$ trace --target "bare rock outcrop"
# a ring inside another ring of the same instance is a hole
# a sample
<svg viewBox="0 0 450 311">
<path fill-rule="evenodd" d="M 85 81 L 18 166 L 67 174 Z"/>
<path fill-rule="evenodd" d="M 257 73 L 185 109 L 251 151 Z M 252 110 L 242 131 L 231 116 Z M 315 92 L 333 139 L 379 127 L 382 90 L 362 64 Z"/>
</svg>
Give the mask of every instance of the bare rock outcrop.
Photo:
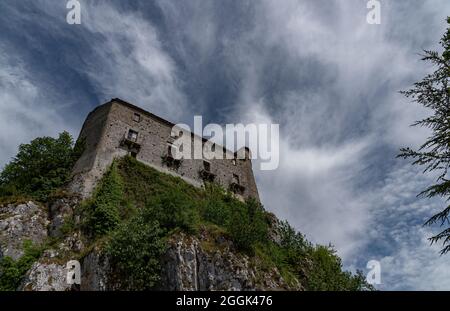
<svg viewBox="0 0 450 311">
<path fill-rule="evenodd" d="M 66 291 L 71 290 L 72 286 L 67 283 L 67 270 L 65 264 L 57 261 L 52 261 L 51 258 L 52 254 L 45 254 L 39 261 L 35 262 L 25 276 L 23 281 L 18 290 L 29 291 Z"/>
<path fill-rule="evenodd" d="M 163 259 L 163 268 L 161 289 L 168 290 L 283 290 L 302 290 L 300 283 L 289 284 L 285 281 L 276 268 L 263 268 L 262 262 L 256 257 L 252 257 L 235 251 L 231 242 L 220 236 L 214 238 L 205 231 L 198 237 L 194 237 L 183 234 L 178 234 L 172 237 L 169 248 Z"/>
<path fill-rule="evenodd" d="M 30 202 L 18 204 L 8 204 L 4 206 L 0 206 L 0 257 L 4 256 L 8 256 L 15 260 L 19 259 L 23 254 L 23 244 L 25 240 L 30 240 L 33 244 L 38 244 L 44 241 L 47 237 L 48 214 L 46 209 L 38 204 L 30 201 Z"/>
</svg>

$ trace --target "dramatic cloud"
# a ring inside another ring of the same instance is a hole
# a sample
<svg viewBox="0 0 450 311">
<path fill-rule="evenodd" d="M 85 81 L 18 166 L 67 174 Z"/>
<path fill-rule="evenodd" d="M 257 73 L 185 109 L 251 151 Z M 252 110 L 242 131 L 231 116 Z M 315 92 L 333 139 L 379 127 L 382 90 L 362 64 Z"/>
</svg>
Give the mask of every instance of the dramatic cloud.
<svg viewBox="0 0 450 311">
<path fill-rule="evenodd" d="M 435 199 L 416 198 L 418 189 L 423 189 L 432 183 L 436 176 L 422 176 L 420 170 L 399 165 L 392 168 L 392 170 L 376 189 L 372 192 L 367 192 L 363 195 L 369 206 L 371 218 L 365 230 L 367 244 L 352 258 L 356 266 L 362 266 L 370 259 L 379 260 L 381 265 L 382 279 L 381 289 L 398 290 L 448 290 L 450 286 L 448 263 L 448 257 L 438 255 L 441 245 L 437 244 L 430 247 L 429 237 L 438 232 L 439 228 L 422 227 L 422 224 L 434 213 L 445 206 L 443 200 Z"/>
<path fill-rule="evenodd" d="M 54 135 L 65 127 L 76 135 L 86 114 L 96 105 L 113 97 L 121 97 L 173 121 L 191 123 L 193 114 L 203 114 L 204 122 L 227 123 L 280 123 L 280 165 L 276 171 L 259 171 L 256 162 L 255 172 L 263 204 L 281 218 L 286 219 L 315 242 L 335 245 L 346 266 L 352 269 L 364 269 L 368 260 L 375 259 L 382 263 L 382 289 L 450 289 L 445 257 L 439 257 L 436 247 L 430 248 L 427 239 L 436 228 L 422 228 L 425 219 L 442 206 L 442 201 L 416 200 L 415 195 L 434 180 L 395 158 L 400 146 L 421 144 L 429 132 L 408 126 L 428 113 L 419 106 L 409 103 L 397 92 L 408 87 L 432 69 L 419 60 L 420 49 L 435 49 L 445 27 L 444 19 L 450 10 L 449 0 L 382 1 L 381 25 L 368 25 L 366 2 L 361 0 L 261 1 L 159 1 L 111 2 L 82 1 L 82 25 L 69 25 L 65 22 L 66 4 L 42 0 L 28 5 L 11 1 L 0 3 L 4 18 L 0 22 L 0 97 L 0 166 L 13 155 L 16 145 L 39 135 Z"/>
<path fill-rule="evenodd" d="M 0 166 L 7 162 L 15 153 L 19 144 L 25 142 L 29 141 L 37 136 L 50 135 L 54 136 L 59 132 L 66 130 L 71 130 L 64 121 L 59 108 L 55 102 L 49 104 L 48 100 L 51 96 L 51 94 L 46 93 L 35 85 L 32 77 L 21 60 L 7 54 L 0 44 L 0 152 Z"/>
<path fill-rule="evenodd" d="M 3 2 L 0 6 L 5 15 L 2 24 L 4 40 L 0 46 L 0 118 L 2 130 L 0 140 L 2 144 L 0 162 L 1 167 L 14 154 L 19 143 L 26 142 L 37 136 L 44 135 L 55 135 L 64 129 L 68 130 L 76 137 L 84 117 L 95 105 L 115 97 L 126 99 L 167 118 L 179 120 L 188 112 L 186 100 L 181 89 L 181 81 L 174 62 L 168 54 L 164 51 L 157 31 L 150 21 L 144 19 L 137 14 L 121 13 L 119 9 L 113 6 L 88 2 L 82 5 L 83 24 L 71 26 L 66 23 L 67 12 L 64 1 L 56 5 L 50 1 L 36 1 L 28 5 Z M 14 37 L 11 32 L 16 32 L 15 28 L 23 30 Z"/>
<path fill-rule="evenodd" d="M 83 25 L 88 31 L 88 36 L 92 35 L 99 44 L 92 44 L 92 53 L 85 59 L 86 65 L 79 69 L 86 73 L 96 89 L 107 97 L 118 97 L 126 99 L 158 114 L 177 120 L 181 118 L 186 111 L 186 100 L 181 90 L 181 81 L 178 77 L 175 63 L 164 50 L 157 30 L 150 22 L 146 20 L 138 13 L 123 13 L 107 4 L 93 4 L 84 7 L 85 16 Z"/>
<path fill-rule="evenodd" d="M 231 122 L 276 122 L 282 125 L 280 148 L 280 168 L 272 172 L 256 172 L 263 201 L 268 209 L 287 219 L 314 241 L 325 243 L 332 242 L 348 264 L 360 259 L 358 268 L 365 268 L 366 261 L 390 253 L 399 257 L 383 270 L 388 274 L 396 270 L 396 265 L 408 266 L 420 258 L 434 259 L 436 271 L 445 269 L 435 250 L 423 245 L 427 232 L 420 228 L 424 220 L 415 209 L 407 226 L 400 227 L 401 222 L 389 222 L 388 226 L 378 228 L 380 237 L 391 231 L 417 232 L 407 240 L 390 240 L 390 250 L 373 255 L 366 249 L 369 245 L 381 245 L 380 239 L 366 234 L 374 221 L 385 223 L 378 213 L 384 215 L 394 210 L 397 221 L 406 215 L 399 202 L 386 199 L 408 187 L 412 190 L 401 195 L 412 200 L 426 185 L 415 182 L 421 175 L 406 164 L 394 159 L 401 145 L 418 146 L 429 133 L 422 129 L 410 129 L 408 125 L 428 114 L 421 106 L 409 104 L 397 93 L 422 77 L 429 68 L 420 62 L 417 54 L 423 48 L 435 48 L 444 28 L 445 15 L 441 9 L 447 5 L 443 0 L 433 6 L 422 1 L 383 3 L 383 22 L 379 27 L 367 24 L 365 3 L 360 1 L 282 1 L 261 1 L 258 6 L 243 5 L 225 11 L 236 16 L 247 16 L 249 21 L 225 26 L 216 7 L 199 2 L 181 8 L 162 4 L 170 23 L 189 24 L 189 16 L 201 14 L 207 22 L 203 32 L 195 27 L 185 27 L 176 35 L 206 56 L 203 47 L 219 52 L 213 55 L 224 63 L 223 73 L 236 89 L 231 91 L 235 100 L 232 109 L 227 109 L 224 118 Z M 390 288 L 413 288 L 417 285 L 405 272 L 404 283 L 394 284 L 394 276 L 387 277 Z M 414 172 L 399 183 L 391 184 L 389 177 L 390 171 L 395 174 L 399 171 Z M 419 202 L 429 216 L 440 202 L 429 205 L 424 201 Z M 439 285 L 430 278 L 424 278 L 423 287 Z M 206 29 L 216 35 L 215 41 L 209 35 L 201 36 Z M 416 31 L 411 39 L 409 23 Z M 214 25 L 206 16 L 216 16 Z M 416 256 L 404 256 L 405 249 Z M 440 288 L 448 282 L 440 282 Z"/>
</svg>

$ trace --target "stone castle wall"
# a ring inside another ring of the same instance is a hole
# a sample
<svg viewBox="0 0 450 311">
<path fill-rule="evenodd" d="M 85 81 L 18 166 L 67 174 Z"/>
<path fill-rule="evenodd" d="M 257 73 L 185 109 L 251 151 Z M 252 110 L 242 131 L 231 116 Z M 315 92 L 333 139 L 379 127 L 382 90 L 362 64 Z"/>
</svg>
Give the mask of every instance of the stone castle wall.
<svg viewBox="0 0 450 311">
<path fill-rule="evenodd" d="M 226 190 L 232 190 L 240 198 L 252 197 L 259 200 L 258 193 L 250 159 L 236 159 L 234 153 L 219 146 L 215 146 L 215 153 L 227 152 L 227 159 L 214 159 L 210 160 L 194 159 L 183 159 L 179 162 L 170 157 L 169 146 L 175 139 L 171 134 L 173 124 L 136 106 L 130 104 L 119 99 L 114 99 L 109 102 L 98 107 L 88 115 L 80 134 L 80 139 L 84 139 L 86 147 L 85 151 L 76 164 L 73 171 L 73 181 L 70 189 L 79 193 L 84 197 L 88 197 L 92 192 L 95 186 L 114 159 L 129 154 L 133 156 L 138 160 L 160 171 L 177 176 L 198 187 L 202 186 L 206 180 L 212 179 Z M 189 132 L 184 131 L 183 135 L 190 134 L 192 147 L 194 142 L 203 143 L 204 139 Z"/>
</svg>

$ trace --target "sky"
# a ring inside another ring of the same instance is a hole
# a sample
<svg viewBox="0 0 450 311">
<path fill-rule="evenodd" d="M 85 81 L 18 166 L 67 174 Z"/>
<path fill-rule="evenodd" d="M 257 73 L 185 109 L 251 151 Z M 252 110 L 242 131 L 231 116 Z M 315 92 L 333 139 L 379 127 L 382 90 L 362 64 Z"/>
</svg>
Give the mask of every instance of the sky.
<svg viewBox="0 0 450 311">
<path fill-rule="evenodd" d="M 446 0 L 381 0 L 381 24 L 369 25 L 365 19 L 368 12 L 366 0 L 271 0 L 105 1 L 81 0 L 81 25 L 69 25 L 66 20 L 66 1 L 39 0 L 31 1 L 2 0 L 0 7 L 0 168 L 16 154 L 18 145 L 39 136 L 54 136 L 65 129 L 77 137 L 85 117 L 96 106 L 117 97 L 128 101 L 174 122 L 192 124 L 194 115 L 202 115 L 205 123 L 280 123 L 280 164 L 277 170 L 262 171 L 255 165 L 254 169 L 261 198 L 266 209 L 287 220 L 313 242 L 334 245 L 346 269 L 368 271 L 366 264 L 371 260 L 380 261 L 382 290 L 450 290 L 449 256 L 439 256 L 439 245 L 430 246 L 428 239 L 438 228 L 422 227 L 425 220 L 443 207 L 444 201 L 416 198 L 419 192 L 434 181 L 435 176 L 425 175 L 407 161 L 395 158 L 402 146 L 420 146 L 429 134 L 426 129 L 409 127 L 411 123 L 428 115 L 428 111 L 399 94 L 434 69 L 420 60 L 421 50 L 439 50 L 438 42 L 445 30 L 445 17 L 450 14 L 450 2 Z"/>
</svg>

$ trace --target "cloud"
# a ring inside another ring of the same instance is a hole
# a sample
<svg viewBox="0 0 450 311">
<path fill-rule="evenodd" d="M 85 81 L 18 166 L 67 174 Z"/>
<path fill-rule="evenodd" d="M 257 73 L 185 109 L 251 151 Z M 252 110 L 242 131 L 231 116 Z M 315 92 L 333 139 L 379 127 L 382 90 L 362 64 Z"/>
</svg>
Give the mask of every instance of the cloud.
<svg viewBox="0 0 450 311">
<path fill-rule="evenodd" d="M 415 209 L 407 226 L 401 228 L 394 220 L 387 222 L 385 227 L 371 230 L 374 222 L 389 217 L 394 209 L 398 221 L 409 211 L 406 205 L 398 206 L 395 194 L 402 191 L 402 197 L 414 199 L 421 186 L 416 179 L 417 172 L 398 183 L 392 184 L 389 173 L 398 169 L 395 156 L 400 145 L 419 145 L 429 133 L 425 130 L 408 128 L 412 122 L 425 116 L 428 112 L 417 105 L 408 104 L 397 92 L 408 87 L 430 69 L 418 61 L 417 52 L 422 48 L 435 47 L 443 28 L 445 0 L 433 4 L 417 1 L 382 5 L 382 25 L 375 27 L 366 23 L 366 5 L 360 1 L 260 1 L 257 6 L 245 1 L 238 5 L 219 5 L 198 1 L 174 5 L 165 1 L 159 1 L 165 25 L 173 31 L 164 35 L 173 48 L 171 53 L 184 68 L 195 99 L 208 107 L 208 117 L 228 123 L 281 123 L 280 166 L 276 171 L 255 171 L 260 193 L 266 208 L 287 219 L 312 240 L 325 244 L 333 242 L 349 268 L 359 257 L 358 268 L 366 267 L 364 260 L 371 254 L 366 245 L 387 246 L 379 255 L 387 258 L 391 255 L 399 259 L 387 267 L 385 271 L 394 271 L 401 262 L 408 266 L 408 256 L 403 256 L 405 249 L 423 259 L 427 251 L 434 256 L 433 250 L 424 246 L 419 212 L 430 214 L 437 205 L 421 203 L 421 210 Z M 408 245 L 401 245 L 407 239 L 391 240 L 382 234 L 408 229 L 421 233 L 412 235 Z M 403 288 L 418 286 L 405 272 Z M 424 286 L 434 286 L 440 282 L 425 277 Z M 412 38 L 409 23 L 416 30 Z M 389 280 L 390 288 L 397 288 Z M 395 252 L 396 247 L 404 251 Z"/>
<path fill-rule="evenodd" d="M 97 91 L 104 97 L 120 97 L 161 115 L 176 120 L 180 119 L 185 112 L 187 103 L 182 90 L 182 82 L 179 78 L 175 63 L 163 48 L 159 33 L 150 21 L 146 20 L 137 12 L 130 13 L 122 12 L 110 5 L 91 2 L 84 7 L 84 21 L 82 25 L 88 32 L 85 36 L 95 40 L 96 44 L 92 46 L 92 51 L 85 59 L 86 65 L 79 69 L 87 74 Z"/>
<path fill-rule="evenodd" d="M 419 61 L 418 53 L 423 48 L 434 49 L 444 29 L 444 20 L 449 4 L 447 0 L 382 1 L 382 23 L 378 26 L 366 24 L 366 2 L 358 0 L 264 1 L 244 1 L 235 2 L 189 1 L 177 3 L 166 1 L 124 3 L 117 0 L 102 4 L 92 1 L 82 1 L 82 26 L 68 26 L 65 21 L 65 2 L 35 1 L 28 5 L 18 2 L 0 3 L 5 18 L 1 20 L 0 70 L 0 161 L 6 162 L 18 144 L 39 135 L 53 135 L 68 126 L 75 136 L 86 113 L 96 105 L 113 97 L 121 97 L 173 121 L 190 123 L 193 114 L 203 113 L 204 122 L 239 123 L 280 123 L 280 165 L 276 171 L 259 171 L 255 162 L 255 172 L 261 196 L 267 209 L 288 220 L 315 242 L 335 244 L 347 267 L 363 269 L 370 258 L 381 260 L 385 289 L 448 288 L 445 262 L 425 241 L 433 229 L 421 227 L 422 222 L 442 205 L 440 201 L 417 201 L 414 195 L 433 181 L 394 157 L 400 146 L 421 144 L 428 135 L 428 130 L 408 128 L 413 121 L 423 118 L 429 112 L 417 105 L 408 103 L 397 91 L 407 88 L 432 69 Z"/>
<path fill-rule="evenodd" d="M 27 142 L 36 137 L 46 135 L 54 136 L 59 132 L 66 130 L 71 130 L 64 121 L 64 117 L 61 113 L 56 103 L 48 103 L 46 99 L 49 94 L 38 88 L 34 83 L 33 78 L 27 70 L 26 65 L 12 55 L 7 54 L 4 49 L 0 45 L 0 155 L 0 168 L 16 153 L 18 145 L 22 143 Z"/>
<path fill-rule="evenodd" d="M 65 18 L 67 11 L 63 2 L 57 4 L 47 1 L 36 1 L 29 5 L 2 3 L 1 8 L 6 17 L 2 22 L 5 32 L 2 34 L 4 41 L 0 48 L 0 58 L 1 128 L 0 141 L 2 147 L 0 153 L 0 165 L 4 164 L 15 154 L 18 144 L 27 142 L 36 136 L 47 135 L 54 135 L 63 130 L 69 130 L 76 137 L 86 114 L 95 106 L 115 97 L 119 97 L 174 121 L 182 119 L 187 110 L 187 103 L 182 90 L 182 85 L 175 63 L 164 50 L 157 30 L 151 23 L 136 12 L 132 13 L 120 12 L 118 8 L 112 4 L 98 4 L 94 2 L 82 2 L 82 25 L 68 25 Z M 18 41 L 7 31 L 14 32 L 10 25 L 15 25 L 23 31 L 17 35 L 22 40 Z"/>
<path fill-rule="evenodd" d="M 406 164 L 399 162 L 392 170 L 382 184 L 373 192 L 368 192 L 364 195 L 372 216 L 365 230 L 367 244 L 352 259 L 353 264 L 359 261 L 360 267 L 370 260 L 375 259 L 381 262 L 382 284 L 377 288 L 392 290 L 450 290 L 450 283 L 448 265 L 448 257 L 439 255 L 440 245 L 436 244 L 430 247 L 429 238 L 439 230 L 439 228 L 422 226 L 429 217 L 441 209 L 446 203 L 440 199 L 415 198 L 419 189 L 424 189 L 434 181 L 436 176 L 430 176 L 422 175 L 420 169 L 411 167 Z"/>
<path fill-rule="evenodd" d="M 432 232 L 421 227 L 410 227 L 403 231 L 403 235 L 397 238 L 398 250 L 389 255 L 382 258 L 380 262 L 381 266 L 382 280 L 381 289 L 394 290 L 450 290 L 450 271 L 448 268 L 448 257 L 439 255 L 439 246 L 435 245 L 431 247 L 428 238 Z"/>
<path fill-rule="evenodd" d="M 281 160 L 279 169 L 272 172 L 256 172 L 261 195 L 266 208 L 287 219 L 314 241 L 325 244 L 332 242 L 348 264 L 367 244 L 382 243 L 367 236 L 367 230 L 370 226 L 378 213 L 386 214 L 395 208 L 398 221 L 408 211 L 385 198 L 402 190 L 399 184 L 385 192 L 379 186 L 389 182 L 389 171 L 396 162 L 394 158 L 401 145 L 417 145 L 424 141 L 429 132 L 423 129 L 410 129 L 409 125 L 429 112 L 417 105 L 409 104 L 397 93 L 422 77 L 429 68 L 418 62 L 417 52 L 425 44 L 432 44 L 435 48 L 443 29 L 445 16 L 440 9 L 444 4 L 432 6 L 416 2 L 400 5 L 384 6 L 385 21 L 378 29 L 365 22 L 365 2 L 345 1 L 331 3 L 287 1 L 282 2 L 264 1 L 253 12 L 254 23 L 233 41 L 225 36 L 221 41 L 234 42 L 228 46 L 224 46 L 227 66 L 233 68 L 240 84 L 238 99 L 232 115 L 227 119 L 254 122 L 262 119 L 281 124 L 280 156 Z M 400 229 L 394 221 L 382 229 L 384 233 L 390 230 L 418 231 L 406 245 L 401 245 L 402 240 L 394 241 L 390 249 L 400 262 L 408 266 L 408 256 L 394 252 L 393 248 L 398 247 L 422 258 L 430 251 L 429 257 L 434 257 L 433 250 L 423 245 L 424 231 L 420 229 L 421 220 L 416 210 L 408 225 Z M 414 43 L 405 39 L 404 26 L 394 21 L 406 10 L 414 10 L 418 5 L 425 10 L 420 13 L 412 13 L 413 17 L 425 16 L 430 20 L 421 24 L 422 37 L 416 33 Z M 402 195 L 412 198 L 422 189 L 415 183 L 418 173 L 414 170 L 414 175 L 402 181 L 411 191 Z M 432 20 L 439 21 L 442 25 L 432 42 L 424 28 L 437 29 Z M 405 276 L 402 287 L 419 286 Z M 436 207 L 421 203 L 429 216 Z M 430 278 L 425 278 L 422 286 L 438 284 Z M 395 264 L 391 264 L 391 271 L 395 270 Z"/>
</svg>

